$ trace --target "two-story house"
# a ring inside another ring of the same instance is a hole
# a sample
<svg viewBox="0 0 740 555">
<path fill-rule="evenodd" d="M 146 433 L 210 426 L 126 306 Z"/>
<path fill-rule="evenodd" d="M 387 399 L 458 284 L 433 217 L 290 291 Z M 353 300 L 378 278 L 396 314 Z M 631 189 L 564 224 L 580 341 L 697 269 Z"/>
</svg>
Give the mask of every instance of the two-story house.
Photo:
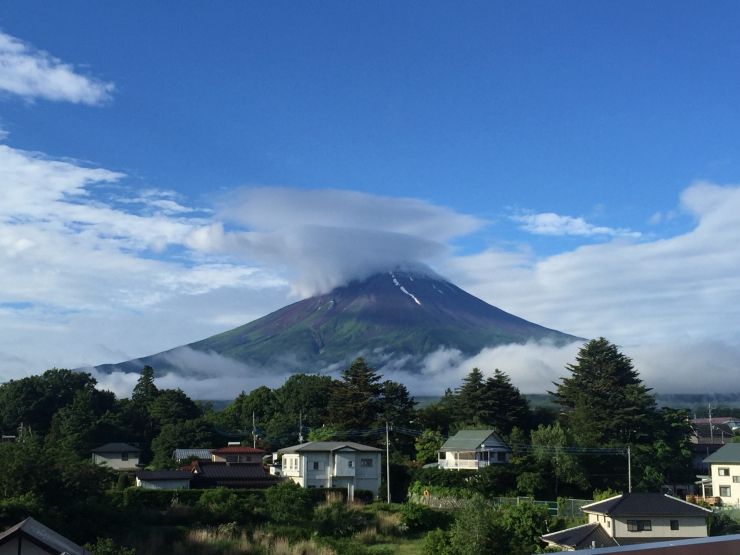
<svg viewBox="0 0 740 555">
<path fill-rule="evenodd" d="M 305 488 L 319 487 L 324 488 L 332 488 L 352 486 L 355 490 L 370 490 L 376 497 L 380 491 L 381 473 L 381 449 L 353 442 L 316 441 L 301 444 L 279 450 L 282 456 L 281 467 L 281 474 Z"/>
<path fill-rule="evenodd" d="M 511 450 L 499 435 L 492 428 L 482 430 L 460 430 L 443 444 L 438 453 L 438 468 L 445 469 L 464 470 L 462 469 L 476 470 L 492 464 L 503 464 L 508 462 Z"/>
<path fill-rule="evenodd" d="M 714 453 L 703 460 L 710 468 L 710 476 L 711 490 L 713 495 L 720 498 L 723 505 L 729 505 L 740 506 L 740 443 L 727 443 Z"/>
<path fill-rule="evenodd" d="M 581 510 L 589 517 L 587 524 L 544 535 L 542 539 L 549 545 L 559 547 L 566 550 L 577 550 L 591 547 L 595 548 L 663 541 L 674 539 L 707 537 L 707 519 L 712 511 L 665 494 L 657 493 L 626 493 L 583 506 Z"/>
</svg>

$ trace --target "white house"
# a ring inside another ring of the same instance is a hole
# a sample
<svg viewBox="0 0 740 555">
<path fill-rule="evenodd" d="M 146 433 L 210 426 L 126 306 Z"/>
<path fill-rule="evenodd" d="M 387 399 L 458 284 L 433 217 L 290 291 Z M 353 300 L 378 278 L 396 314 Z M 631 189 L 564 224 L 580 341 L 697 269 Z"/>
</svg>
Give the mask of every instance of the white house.
<svg viewBox="0 0 740 555">
<path fill-rule="evenodd" d="M 140 449 L 131 445 L 124 443 L 108 443 L 92 450 L 92 461 L 97 464 L 101 464 L 109 467 L 115 470 L 135 470 L 139 462 Z"/>
<path fill-rule="evenodd" d="M 508 462 L 511 450 L 496 432 L 490 428 L 482 430 L 460 430 L 443 444 L 438 453 L 438 467 L 444 469 L 452 469 L 456 470 L 469 469 L 476 470 L 494 464 L 503 464 Z"/>
<path fill-rule="evenodd" d="M 710 468 L 710 475 L 712 494 L 721 499 L 723 505 L 740 506 L 740 443 L 728 443 L 711 455 L 703 460 Z"/>
<path fill-rule="evenodd" d="M 370 490 L 376 497 L 380 491 L 381 473 L 381 449 L 352 442 L 316 441 L 293 446 L 279 450 L 282 457 L 281 472 L 283 476 L 288 478 L 305 488 L 325 487 L 341 488 L 352 486 L 356 490 Z"/>
<path fill-rule="evenodd" d="M 569 550 L 575 550 L 591 547 L 595 548 L 663 541 L 674 539 L 699 538 L 707 536 L 707 519 L 712 511 L 665 494 L 655 493 L 626 493 L 583 506 L 581 510 L 589 517 L 587 524 L 545 535 L 541 538 L 550 545 Z"/>
</svg>

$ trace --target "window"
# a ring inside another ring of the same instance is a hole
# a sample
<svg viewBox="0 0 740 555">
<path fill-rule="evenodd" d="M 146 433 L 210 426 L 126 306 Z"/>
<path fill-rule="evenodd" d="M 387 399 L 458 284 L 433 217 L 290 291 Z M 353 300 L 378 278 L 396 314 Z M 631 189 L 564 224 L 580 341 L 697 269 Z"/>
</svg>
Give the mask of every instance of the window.
<svg viewBox="0 0 740 555">
<path fill-rule="evenodd" d="M 348 461 L 348 466 L 349 468 L 353 468 L 353 461 L 351 460 Z"/>
<path fill-rule="evenodd" d="M 670 520 L 670 529 L 673 530 L 679 530 L 679 521 L 677 520 Z"/>
<path fill-rule="evenodd" d="M 611 521 L 609 520 L 606 521 L 607 527 L 608 528 L 612 527 L 611 526 Z"/>
<path fill-rule="evenodd" d="M 122 453 L 121 456 L 121 460 L 124 461 L 128 461 L 129 457 L 129 454 L 127 453 Z"/>
<path fill-rule="evenodd" d="M 360 460 L 361 466 L 362 467 L 369 468 L 373 466 L 373 460 L 370 458 L 363 458 Z"/>
<path fill-rule="evenodd" d="M 740 476 L 733 476 L 733 482 L 736 483 L 740 483 Z"/>
<path fill-rule="evenodd" d="M 725 468 L 727 467 L 723 468 L 718 468 L 718 475 L 721 476 L 728 476 L 730 475 L 730 471 L 729 468 Z"/>
<path fill-rule="evenodd" d="M 627 525 L 628 531 L 633 532 L 650 531 L 652 530 L 651 521 L 649 520 L 627 520 Z"/>
<path fill-rule="evenodd" d="M 731 487 L 729 486 L 720 486 L 719 491 L 720 497 L 731 497 Z"/>
<path fill-rule="evenodd" d="M 313 470 L 320 470 L 320 463 L 318 461 L 314 461 L 313 464 Z"/>
</svg>

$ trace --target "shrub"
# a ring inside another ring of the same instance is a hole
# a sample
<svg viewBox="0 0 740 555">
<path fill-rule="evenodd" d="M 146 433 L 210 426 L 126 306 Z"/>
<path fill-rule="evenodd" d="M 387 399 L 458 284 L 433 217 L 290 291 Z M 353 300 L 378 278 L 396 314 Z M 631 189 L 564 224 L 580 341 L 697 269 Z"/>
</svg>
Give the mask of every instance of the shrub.
<svg viewBox="0 0 740 555">
<path fill-rule="evenodd" d="M 112 539 L 108 538 L 98 538 L 96 544 L 86 544 L 84 547 L 94 555 L 135 555 L 135 550 L 132 548 L 121 547 L 114 543 Z"/>
<path fill-rule="evenodd" d="M 265 494 L 268 513 L 271 519 L 277 522 L 287 523 L 300 522 L 310 518 L 313 504 L 310 491 L 303 488 L 291 481 L 286 481 L 267 490 Z"/>
<path fill-rule="evenodd" d="M 447 514 L 416 503 L 405 503 L 401 508 L 401 523 L 409 532 L 416 532 L 432 530 L 436 528 L 447 528 L 451 521 L 451 517 Z"/>
<path fill-rule="evenodd" d="M 366 528 L 370 523 L 370 518 L 360 511 L 349 507 L 343 503 L 334 503 L 317 508 L 314 513 L 314 517 L 313 521 L 320 535 L 339 537 L 345 537 L 350 536 Z"/>
<path fill-rule="evenodd" d="M 451 554 L 449 535 L 439 528 L 428 533 L 424 538 L 422 546 L 422 552 L 426 555 L 447 555 Z"/>
</svg>

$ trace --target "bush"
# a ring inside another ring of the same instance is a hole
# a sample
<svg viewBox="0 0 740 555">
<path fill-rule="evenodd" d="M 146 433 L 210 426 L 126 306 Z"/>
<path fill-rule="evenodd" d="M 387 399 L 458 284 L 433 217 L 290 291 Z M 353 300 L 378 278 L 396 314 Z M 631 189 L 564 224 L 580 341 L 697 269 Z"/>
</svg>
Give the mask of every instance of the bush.
<svg viewBox="0 0 740 555">
<path fill-rule="evenodd" d="M 423 540 L 422 551 L 425 555 L 449 555 L 451 551 L 449 536 L 447 533 L 440 529 L 436 529 L 428 533 Z"/>
<path fill-rule="evenodd" d="M 448 528 L 451 522 L 451 517 L 446 513 L 415 503 L 405 503 L 401 508 L 401 521 L 403 526 L 410 532 L 418 532 L 432 530 L 436 528 Z"/>
<path fill-rule="evenodd" d="M 305 489 L 291 481 L 286 481 L 267 490 L 265 494 L 267 510 L 270 518 L 276 522 L 283 523 L 292 523 L 305 521 L 306 519 L 310 518 L 313 505 L 312 498 L 310 491 Z"/>
<path fill-rule="evenodd" d="M 112 539 L 108 538 L 98 538 L 95 544 L 86 544 L 84 547 L 94 555 L 135 555 L 135 550 L 132 548 L 121 547 L 114 543 Z"/>
<path fill-rule="evenodd" d="M 314 513 L 313 521 L 319 533 L 324 536 L 345 537 L 350 536 L 364 529 L 370 524 L 370 517 L 358 510 L 350 508 L 345 503 L 333 503 L 331 504 L 317 508 Z"/>
</svg>

